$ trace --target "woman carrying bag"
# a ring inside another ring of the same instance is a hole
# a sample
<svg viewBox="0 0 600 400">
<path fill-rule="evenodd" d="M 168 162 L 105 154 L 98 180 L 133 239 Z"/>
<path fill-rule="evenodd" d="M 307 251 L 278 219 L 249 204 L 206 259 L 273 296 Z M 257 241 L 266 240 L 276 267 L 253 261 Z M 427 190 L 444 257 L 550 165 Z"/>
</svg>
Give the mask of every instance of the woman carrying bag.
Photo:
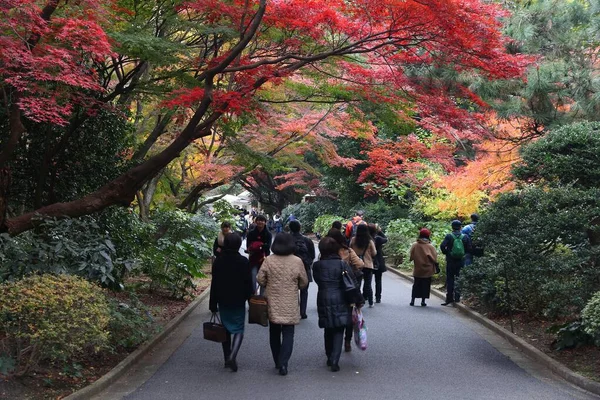
<svg viewBox="0 0 600 400">
<path fill-rule="evenodd" d="M 222 254 L 213 262 L 209 309 L 214 313 L 220 312 L 220 319 L 227 331 L 227 340 L 222 345 L 226 368 L 230 368 L 235 373 L 238 368 L 236 358 L 244 337 L 245 309 L 245 303 L 253 293 L 252 276 L 249 261 L 239 253 L 242 242 L 241 236 L 236 233 L 229 233 L 224 237 Z"/>
<path fill-rule="evenodd" d="M 308 286 L 308 279 L 304 265 L 301 259 L 295 256 L 296 246 L 294 237 L 287 233 L 280 233 L 275 236 L 271 249 L 272 254 L 266 258 L 257 275 L 257 280 L 260 285 L 265 288 L 265 296 L 268 302 L 270 345 L 274 361 L 280 375 L 288 375 L 288 362 L 293 351 L 294 331 L 295 325 L 300 323 L 300 311 L 298 297 L 298 290 Z"/>
<path fill-rule="evenodd" d="M 357 226 L 356 232 L 356 236 L 351 239 L 350 246 L 354 251 L 364 262 L 363 275 L 363 297 L 369 302 L 369 307 L 373 307 L 373 295 L 372 282 L 374 267 L 374 259 L 377 254 L 376 248 L 373 239 L 369 233 L 369 229 L 367 224 L 362 224 Z"/>
<path fill-rule="evenodd" d="M 326 236 L 319 242 L 320 260 L 313 264 L 313 279 L 318 284 L 317 305 L 319 318 L 318 323 L 320 328 L 324 328 L 324 340 L 327 363 L 333 373 L 340 370 L 339 364 L 344 336 L 344 332 L 347 326 L 352 324 L 351 305 L 352 300 L 360 303 L 361 299 L 349 299 L 345 287 L 343 274 L 348 274 L 356 284 L 356 281 L 349 265 L 341 259 L 339 253 L 340 245 L 334 238 Z"/>
<path fill-rule="evenodd" d="M 331 228 L 326 236 L 333 238 L 340 246 L 339 254 L 342 260 L 350 266 L 354 274 L 355 279 L 357 283 L 357 287 L 361 287 L 364 263 L 352 249 L 347 246 L 347 242 L 345 237 L 341 230 L 335 228 Z M 344 346 L 345 352 L 351 352 L 352 348 L 351 344 L 353 336 L 353 325 L 352 320 L 350 320 L 345 330 L 345 344 Z"/>
</svg>

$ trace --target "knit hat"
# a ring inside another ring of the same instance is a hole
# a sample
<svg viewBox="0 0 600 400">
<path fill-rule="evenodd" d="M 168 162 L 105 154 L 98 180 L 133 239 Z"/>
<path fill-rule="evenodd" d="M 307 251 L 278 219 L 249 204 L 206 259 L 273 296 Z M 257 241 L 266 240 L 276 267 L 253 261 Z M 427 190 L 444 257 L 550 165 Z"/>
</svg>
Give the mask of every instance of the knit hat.
<svg viewBox="0 0 600 400">
<path fill-rule="evenodd" d="M 425 238 L 429 239 L 430 238 L 431 232 L 426 228 L 421 228 L 419 232 L 419 237 L 421 238 Z"/>
</svg>

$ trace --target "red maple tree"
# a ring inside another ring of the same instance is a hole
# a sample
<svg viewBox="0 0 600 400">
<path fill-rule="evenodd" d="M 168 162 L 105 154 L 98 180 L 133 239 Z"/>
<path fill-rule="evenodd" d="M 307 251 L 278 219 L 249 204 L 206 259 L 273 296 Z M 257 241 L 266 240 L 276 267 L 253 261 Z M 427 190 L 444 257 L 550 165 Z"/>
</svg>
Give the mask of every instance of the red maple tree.
<svg viewBox="0 0 600 400">
<path fill-rule="evenodd" d="M 194 85 L 180 90 L 170 98 L 171 105 L 184 105 L 194 110 L 170 145 L 88 196 L 70 202 L 53 204 L 2 222 L 1 227 L 15 235 L 32 227 L 35 213 L 55 217 L 85 215 L 115 204 L 129 205 L 140 187 L 164 168 L 195 140 L 210 135 L 221 117 L 254 108 L 254 100 L 266 84 L 276 85 L 295 75 L 306 73 L 345 82 L 348 87 L 375 101 L 410 101 L 429 129 L 451 137 L 470 122 L 449 95 L 456 95 L 430 77 L 425 79 L 411 70 L 444 67 L 460 72 L 478 73 L 489 79 L 515 77 L 520 75 L 525 60 L 505 54 L 499 19 L 503 12 L 499 6 L 478 0 L 358 0 L 354 1 L 330 0 L 192 0 L 181 3 L 177 11 L 192 23 L 201 26 L 219 26 L 218 30 L 198 33 L 203 44 L 190 48 L 189 58 L 180 60 Z M 30 117 L 40 110 L 39 102 L 26 95 L 19 68 L 33 68 L 37 72 L 27 75 L 28 85 L 41 97 L 56 98 L 55 105 L 40 114 L 56 123 L 69 111 L 69 101 L 76 100 L 61 93 L 81 94 L 94 89 L 91 61 L 109 52 L 100 26 L 93 16 L 109 4 L 108 0 L 81 0 L 77 2 L 46 1 L 43 8 L 34 0 L 20 1 L 2 0 L 0 10 L 23 26 L 22 34 L 12 34 L 9 24 L 1 27 L 3 41 L 17 44 L 33 55 L 41 43 L 40 50 L 58 64 L 54 67 L 73 76 L 67 82 L 55 81 L 50 92 L 42 90 L 47 82 L 46 76 L 26 62 L 0 68 L 3 90 L 18 97 L 9 100 L 11 121 L 17 126 L 21 118 Z M 57 31 L 50 17 L 60 4 L 62 8 L 61 18 L 56 21 L 61 30 Z M 88 48 L 84 32 L 89 29 L 95 31 L 94 44 Z M 68 52 L 69 47 L 77 48 L 77 56 Z M 0 155 L 0 168 L 4 163 L 7 155 Z M 19 11 L 24 3 L 28 12 Z"/>
</svg>

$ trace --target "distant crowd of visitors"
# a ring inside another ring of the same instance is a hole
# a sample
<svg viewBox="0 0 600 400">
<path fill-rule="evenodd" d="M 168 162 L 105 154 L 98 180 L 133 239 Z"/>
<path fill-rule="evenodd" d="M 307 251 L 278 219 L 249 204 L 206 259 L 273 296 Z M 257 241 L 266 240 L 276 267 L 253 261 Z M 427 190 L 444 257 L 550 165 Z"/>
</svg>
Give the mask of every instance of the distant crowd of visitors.
<svg viewBox="0 0 600 400">
<path fill-rule="evenodd" d="M 324 344 L 328 367 L 333 371 L 338 371 L 342 348 L 347 352 L 352 351 L 353 325 L 353 311 L 368 303 L 370 308 L 382 301 L 382 275 L 387 269 L 382 248 L 388 240 L 378 225 L 365 222 L 363 211 L 357 211 L 355 216 L 345 224 L 336 220 L 325 237 L 321 238 L 318 245 L 320 255 L 317 261 L 314 241 L 301 234 L 301 223 L 291 215 L 286 222 L 285 230 L 280 214 L 275 214 L 273 227 L 267 227 L 268 218 L 261 214 L 252 217 L 252 228 L 245 233 L 247 259 L 239 252 L 243 242 L 242 234 L 234 233 L 230 223 L 224 222 L 213 247 L 214 257 L 209 309 L 218 314 L 227 332 L 227 339 L 222 343 L 225 366 L 233 371 L 238 369 L 236 358 L 243 339 L 247 301 L 255 294 L 264 295 L 268 301 L 269 341 L 274 363 L 281 375 L 287 375 L 289 362 L 293 349 L 295 325 L 307 318 L 308 286 L 313 280 L 318 286 L 317 300 L 318 326 L 324 329 Z M 471 223 L 463 227 L 461 221 L 456 220 L 451 223 L 452 231 L 445 236 L 439 248 L 446 258 L 446 285 L 447 293 L 444 306 L 460 301 L 460 292 L 455 282 L 464 264 L 472 262 L 473 248 L 471 239 L 478 220 L 477 214 L 472 214 Z M 432 277 L 439 272 L 438 255 L 430 240 L 431 232 L 424 227 L 410 250 L 410 260 L 414 262 L 411 307 L 419 297 L 423 307 L 430 296 Z M 357 288 L 349 297 L 348 286 Z"/>
</svg>

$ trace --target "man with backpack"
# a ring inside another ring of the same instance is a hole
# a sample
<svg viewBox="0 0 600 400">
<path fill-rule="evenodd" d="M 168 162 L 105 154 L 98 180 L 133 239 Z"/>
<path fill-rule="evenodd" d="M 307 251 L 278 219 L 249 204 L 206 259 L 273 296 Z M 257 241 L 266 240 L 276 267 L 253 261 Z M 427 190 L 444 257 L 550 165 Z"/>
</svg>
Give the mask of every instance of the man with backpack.
<svg viewBox="0 0 600 400">
<path fill-rule="evenodd" d="M 345 235 L 348 241 L 349 242 L 356 234 L 356 230 L 358 225 L 365 224 L 367 223 L 363 220 L 364 212 L 365 211 L 359 210 L 358 210 L 353 218 L 346 224 L 345 231 Z"/>
<path fill-rule="evenodd" d="M 303 262 L 308 279 L 309 285 L 312 281 L 312 265 L 315 258 L 315 247 L 313 241 L 300 233 L 301 225 L 298 220 L 292 220 L 289 223 L 290 234 L 294 237 L 296 248 L 294 255 L 300 258 Z M 300 290 L 300 315 L 302 319 L 307 319 L 306 309 L 307 311 L 308 291 L 308 284 L 306 287 Z"/>
<path fill-rule="evenodd" d="M 464 265 L 465 254 L 471 252 L 471 242 L 468 235 L 461 233 L 461 229 L 462 223 L 458 219 L 451 222 L 452 232 L 446 235 L 440 246 L 442 252 L 446 257 L 446 286 L 447 292 L 445 302 L 441 304 L 444 306 L 460 301 L 460 293 L 455 284 L 455 280 L 459 277 L 461 269 Z"/>
</svg>

